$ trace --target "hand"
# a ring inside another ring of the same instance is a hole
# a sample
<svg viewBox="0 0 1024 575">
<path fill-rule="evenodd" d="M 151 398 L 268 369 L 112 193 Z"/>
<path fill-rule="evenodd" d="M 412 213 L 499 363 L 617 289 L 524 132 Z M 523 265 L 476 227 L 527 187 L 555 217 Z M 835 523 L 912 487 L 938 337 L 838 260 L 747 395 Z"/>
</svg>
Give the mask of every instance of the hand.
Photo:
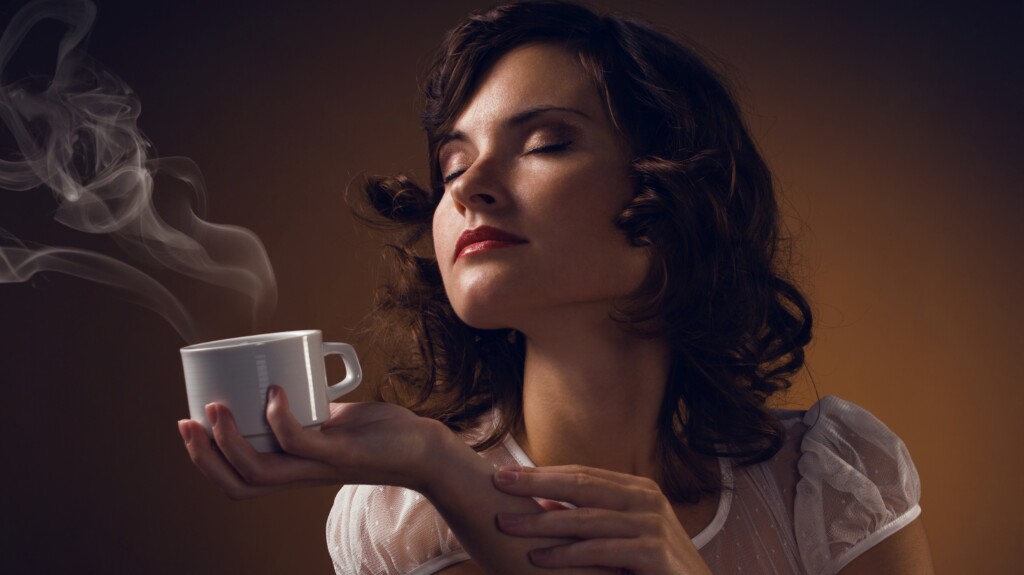
<svg viewBox="0 0 1024 575">
<path fill-rule="evenodd" d="M 285 391 L 272 385 L 267 405 L 267 420 L 285 453 L 259 453 L 239 434 L 230 411 L 224 406 L 216 403 L 206 406 L 206 414 L 213 427 L 213 443 L 200 423 L 192 420 L 179 420 L 179 429 L 192 461 L 204 475 L 234 499 L 247 498 L 289 487 L 348 483 L 396 485 L 421 490 L 425 478 L 436 472 L 428 467 L 435 464 L 429 453 L 449 431 L 436 421 L 420 417 L 399 406 L 383 403 L 330 404 L 331 418 L 318 430 L 302 428 L 290 411 Z"/>
<path fill-rule="evenodd" d="M 502 467 L 494 476 L 495 486 L 506 493 L 571 503 L 579 508 L 569 509 L 549 502 L 544 505 L 547 511 L 530 514 L 497 514 L 497 524 L 508 535 L 536 537 L 571 537 L 579 540 L 567 544 L 530 551 L 530 559 L 535 565 L 545 567 L 569 567 L 596 566 L 622 569 L 637 575 L 662 574 L 710 575 L 710 571 L 679 522 L 671 505 L 656 483 L 650 479 L 589 467 L 572 465 L 541 468 Z"/>
</svg>

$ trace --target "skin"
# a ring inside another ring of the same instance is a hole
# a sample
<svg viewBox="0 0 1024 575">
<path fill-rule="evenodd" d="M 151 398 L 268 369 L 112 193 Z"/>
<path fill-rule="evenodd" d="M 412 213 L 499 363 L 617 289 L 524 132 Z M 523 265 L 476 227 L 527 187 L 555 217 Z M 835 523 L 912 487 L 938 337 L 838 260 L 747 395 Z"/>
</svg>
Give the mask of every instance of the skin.
<svg viewBox="0 0 1024 575">
<path fill-rule="evenodd" d="M 609 316 L 618 301 L 638 286 L 649 265 L 649 253 L 629 244 L 613 222 L 631 196 L 627 150 L 608 117 L 597 91 L 570 53 L 552 45 L 530 44 L 513 50 L 495 63 L 458 119 L 440 155 L 447 190 L 436 211 L 433 229 L 437 258 L 449 299 L 462 320 L 479 328 L 515 328 L 526 338 L 527 350 L 524 377 L 524 423 L 514 436 L 539 468 L 493 468 L 444 427 L 391 404 L 341 404 L 332 406 L 332 418 L 321 431 L 303 430 L 291 416 L 283 393 L 271 394 L 267 417 L 286 453 L 258 454 L 236 433 L 229 411 L 217 404 L 208 405 L 217 450 L 196 421 L 178 422 L 190 456 L 202 472 L 232 497 L 243 498 L 297 485 L 354 483 L 399 485 L 422 492 L 435 506 L 474 559 L 445 569 L 444 573 L 547 573 L 551 567 L 573 567 L 565 573 L 710 574 L 690 539 L 712 520 L 718 501 L 709 497 L 692 506 L 671 505 L 656 482 L 655 421 L 669 366 L 668 346 L 662 340 L 631 338 Z M 927 542 L 918 520 L 853 562 L 843 573 L 931 573 L 930 561 L 909 566 L 892 559 L 904 552 L 927 558 Z M 523 244 L 456 257 L 455 246 L 461 233 L 485 224 L 523 237 Z M 576 510 L 536 504 L 534 497 L 574 503 Z M 701 463 L 717 470 L 713 459 Z"/>
<path fill-rule="evenodd" d="M 457 315 L 470 325 L 484 329 L 512 327 L 533 338 L 564 337 L 551 329 L 563 319 L 608 331 L 611 302 L 638 287 L 649 265 L 648 251 L 631 246 L 612 223 L 633 195 L 628 168 L 628 152 L 607 117 L 599 95 L 569 55 L 553 48 L 534 46 L 514 50 L 493 69 L 456 122 L 447 142 L 439 149 L 439 163 L 447 181 L 446 192 L 435 211 L 433 233 L 437 258 L 446 289 Z M 456 259 L 454 252 L 459 234 L 482 225 L 494 226 L 526 239 L 526 244 Z M 557 59 L 545 62 L 546 52 Z"/>
<path fill-rule="evenodd" d="M 647 250 L 632 246 L 613 223 L 632 196 L 627 149 L 608 116 L 598 92 L 572 55 L 554 46 L 533 43 L 511 51 L 496 64 L 455 123 L 452 138 L 438 153 L 448 186 L 434 216 L 434 239 L 442 276 L 453 307 L 464 321 L 479 328 L 512 327 L 522 333 L 528 345 L 524 376 L 524 424 L 516 439 L 539 466 L 553 466 L 536 487 L 561 494 L 518 493 L 571 501 L 589 508 L 544 515 L 562 523 L 546 527 L 571 538 L 564 525 L 587 513 L 614 531 L 588 531 L 588 539 L 553 551 L 540 565 L 595 563 L 645 573 L 705 572 L 706 568 L 677 516 L 698 530 L 711 519 L 715 500 L 693 509 L 671 506 L 655 482 L 655 421 L 669 366 L 668 346 L 661 340 L 632 338 L 610 318 L 617 301 L 631 293 L 641 282 L 651 261 Z M 490 225 L 526 238 L 526 244 L 455 259 L 455 242 L 463 230 Z M 626 562 L 658 555 L 648 551 L 654 548 L 669 552 L 648 564 Z M 599 486 L 600 493 L 581 500 L 583 483 Z M 651 514 L 649 525 L 629 521 L 640 513 Z"/>
</svg>

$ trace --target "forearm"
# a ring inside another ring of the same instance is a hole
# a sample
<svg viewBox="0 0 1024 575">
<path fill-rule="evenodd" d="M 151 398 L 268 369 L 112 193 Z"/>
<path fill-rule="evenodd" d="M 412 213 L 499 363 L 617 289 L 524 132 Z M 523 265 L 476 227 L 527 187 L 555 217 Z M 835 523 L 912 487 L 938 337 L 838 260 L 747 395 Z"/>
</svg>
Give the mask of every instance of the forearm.
<svg viewBox="0 0 1024 575">
<path fill-rule="evenodd" d="M 529 550 L 567 543 L 566 539 L 510 537 L 497 528 L 495 518 L 498 512 L 527 513 L 542 511 L 540 505 L 531 498 L 505 494 L 495 488 L 491 479 L 496 469 L 457 437 L 452 436 L 438 445 L 438 457 L 432 466 L 434 471 L 423 491 L 445 520 L 467 552 L 484 572 L 490 574 L 549 574 L 551 570 L 533 566 L 528 557 Z"/>
</svg>

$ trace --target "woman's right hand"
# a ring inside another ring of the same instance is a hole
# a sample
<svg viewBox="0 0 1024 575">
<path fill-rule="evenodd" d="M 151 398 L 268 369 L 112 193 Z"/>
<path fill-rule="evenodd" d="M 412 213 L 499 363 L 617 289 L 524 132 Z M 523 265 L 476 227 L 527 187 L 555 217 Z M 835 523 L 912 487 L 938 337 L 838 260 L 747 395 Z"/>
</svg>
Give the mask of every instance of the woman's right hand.
<svg viewBox="0 0 1024 575">
<path fill-rule="evenodd" d="M 318 430 L 302 428 L 289 409 L 286 394 L 278 387 L 272 386 L 267 405 L 267 419 L 285 453 L 259 453 L 238 432 L 230 411 L 220 403 L 206 406 L 206 414 L 214 429 L 212 442 L 200 423 L 193 420 L 179 420 L 179 429 L 192 461 L 204 475 L 233 499 L 243 499 L 290 487 L 336 484 L 377 484 L 396 485 L 422 491 L 435 470 L 439 458 L 431 457 L 431 450 L 454 435 L 437 421 L 417 416 L 407 409 L 391 404 L 375 402 L 330 404 L 331 418 Z"/>
</svg>

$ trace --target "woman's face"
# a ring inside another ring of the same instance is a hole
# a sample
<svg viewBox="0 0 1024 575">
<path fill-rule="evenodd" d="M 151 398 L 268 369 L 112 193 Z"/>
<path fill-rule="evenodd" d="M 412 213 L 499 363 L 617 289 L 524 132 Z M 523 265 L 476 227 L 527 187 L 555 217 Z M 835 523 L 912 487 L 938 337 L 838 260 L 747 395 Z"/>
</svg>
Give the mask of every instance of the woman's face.
<svg viewBox="0 0 1024 575">
<path fill-rule="evenodd" d="M 446 291 L 458 316 L 469 325 L 482 329 L 513 328 L 529 333 L 530 328 L 580 315 L 604 322 L 617 299 L 638 288 L 649 266 L 648 250 L 632 246 L 614 222 L 632 196 L 627 148 L 612 125 L 596 88 L 572 54 L 554 45 L 531 43 L 508 52 L 491 69 L 439 148 L 439 163 L 447 185 L 433 219 L 434 244 Z"/>
</svg>

